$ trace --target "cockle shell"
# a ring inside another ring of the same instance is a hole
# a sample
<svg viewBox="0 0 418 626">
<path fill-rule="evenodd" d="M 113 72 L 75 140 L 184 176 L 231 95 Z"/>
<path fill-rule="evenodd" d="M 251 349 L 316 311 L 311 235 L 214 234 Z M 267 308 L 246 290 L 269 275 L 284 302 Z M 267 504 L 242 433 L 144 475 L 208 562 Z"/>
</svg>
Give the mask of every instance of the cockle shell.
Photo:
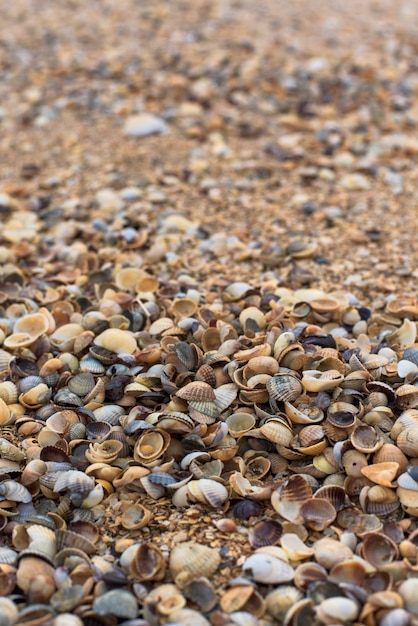
<svg viewBox="0 0 418 626">
<path fill-rule="evenodd" d="M 182 585 L 196 577 L 201 576 L 209 577 L 216 571 L 221 561 L 219 552 L 205 545 L 191 541 L 182 543 L 176 544 L 172 550 L 170 556 L 170 570 L 174 580 L 181 577 Z"/>
<path fill-rule="evenodd" d="M 300 523 L 304 521 L 300 511 L 302 504 L 312 496 L 312 489 L 306 480 L 302 476 L 295 475 L 286 480 L 281 486 L 272 493 L 271 498 L 271 503 L 274 509 L 287 520 L 296 523 Z"/>
<path fill-rule="evenodd" d="M 134 580 L 145 581 L 158 581 L 164 579 L 166 568 L 165 558 L 160 549 L 152 543 L 143 543 L 137 547 L 137 548 L 130 563 L 129 570 L 130 574 Z"/>
</svg>

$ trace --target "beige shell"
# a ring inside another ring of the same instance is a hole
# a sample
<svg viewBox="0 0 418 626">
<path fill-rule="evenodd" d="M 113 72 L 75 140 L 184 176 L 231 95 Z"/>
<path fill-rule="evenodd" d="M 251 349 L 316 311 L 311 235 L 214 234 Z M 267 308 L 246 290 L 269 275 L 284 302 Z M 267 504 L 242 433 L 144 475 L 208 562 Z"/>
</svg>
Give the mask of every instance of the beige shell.
<svg viewBox="0 0 418 626">
<path fill-rule="evenodd" d="M 262 617 L 266 609 L 265 602 L 262 597 L 254 588 L 251 584 L 241 585 L 238 584 L 231 587 L 225 592 L 223 594 L 220 600 L 221 609 L 227 613 L 247 612 L 256 617 Z"/>
<path fill-rule="evenodd" d="M 414 428 L 407 428 L 401 431 L 396 440 L 397 445 L 401 451 L 406 455 L 410 457 L 418 457 L 418 428 Z"/>
<path fill-rule="evenodd" d="M 286 421 L 280 418 L 268 418 L 265 422 L 259 429 L 262 435 L 268 440 L 274 442 L 272 443 L 280 444 L 284 446 L 289 446 L 293 436 L 292 430 Z"/>
<path fill-rule="evenodd" d="M 353 554 L 352 550 L 347 546 L 336 540 L 331 538 L 326 537 L 321 539 L 314 544 L 314 553 L 316 562 L 327 569 L 330 569 L 336 565 L 352 558 Z"/>
<path fill-rule="evenodd" d="M 6 426 L 11 424 L 14 423 L 15 419 L 15 415 L 11 412 L 9 407 L 4 400 L 0 398 L 0 426 Z"/>
<path fill-rule="evenodd" d="M 293 404 L 286 402 L 284 403 L 285 409 L 285 413 L 292 423 L 299 424 L 313 424 L 321 422 L 324 418 L 324 413 L 321 408 L 317 405 L 307 396 L 302 396 Z"/>
<path fill-rule="evenodd" d="M 18 398 L 18 390 L 16 385 L 11 381 L 4 381 L 0 383 L 0 399 L 4 401 L 8 405 L 16 403 Z"/>
<path fill-rule="evenodd" d="M 151 511 L 148 510 L 139 503 L 128 504 L 121 517 L 121 525 L 128 530 L 136 530 L 142 528 L 148 524 L 151 519 L 152 515 Z"/>
<path fill-rule="evenodd" d="M 384 441 L 378 434 L 374 428 L 365 424 L 359 424 L 353 431 L 351 435 L 351 441 L 353 445 L 357 450 L 366 454 L 369 453 L 375 452 L 383 445 Z"/>
<path fill-rule="evenodd" d="M 349 598 L 336 596 L 324 599 L 316 609 L 316 615 L 321 622 L 326 624 L 337 623 L 344 623 L 353 622 L 357 617 L 359 613 L 359 605 L 353 600 Z"/>
<path fill-rule="evenodd" d="M 253 428 L 256 422 L 256 418 L 253 414 L 245 412 L 238 412 L 232 414 L 225 420 L 228 426 L 229 433 L 233 437 L 238 437 L 245 433 Z"/>
<path fill-rule="evenodd" d="M 397 388 L 395 392 L 395 396 L 396 402 L 399 408 L 403 410 L 408 409 L 412 409 L 418 406 L 418 389 L 416 386 L 409 384 L 404 384 Z"/>
<path fill-rule="evenodd" d="M 146 431 L 140 436 L 135 445 L 134 450 L 134 460 L 143 464 L 151 463 L 162 456 L 169 446 L 171 438 L 168 432 L 155 428 Z"/>
<path fill-rule="evenodd" d="M 180 577 L 182 584 L 196 577 L 201 576 L 209 577 L 215 572 L 220 564 L 221 559 L 218 551 L 205 545 L 192 541 L 176 544 L 170 553 L 170 571 L 175 581 Z"/>
<path fill-rule="evenodd" d="M 343 382 L 344 376 L 337 370 L 330 369 L 324 372 L 317 370 L 305 370 L 303 373 L 301 382 L 305 390 L 309 392 L 315 392 L 328 391 L 334 389 Z"/>
<path fill-rule="evenodd" d="M 132 354 L 138 347 L 137 343 L 132 333 L 116 328 L 109 328 L 104 331 L 94 339 L 94 344 L 117 354 Z"/>
<path fill-rule="evenodd" d="M 14 461 L 22 461 L 25 457 L 25 453 L 19 448 L 4 438 L 0 438 L 0 457 L 7 460 Z"/>
<path fill-rule="evenodd" d="M 361 471 L 364 476 L 373 482 L 379 485 L 389 487 L 393 486 L 393 481 L 395 480 L 399 470 L 399 464 L 395 462 L 385 462 L 381 463 L 377 463 L 361 468 Z"/>
<path fill-rule="evenodd" d="M 52 333 L 49 337 L 52 346 L 56 349 L 62 352 L 71 352 L 73 349 L 74 343 L 76 339 L 84 330 L 83 326 L 81 324 L 73 323 L 68 323 L 60 327 Z"/>
<path fill-rule="evenodd" d="M 228 498 L 228 491 L 224 485 L 217 481 L 204 478 L 200 478 L 202 479 L 190 481 L 187 486 L 189 495 L 191 501 L 200 502 L 207 504 L 215 508 L 221 507 Z"/>
</svg>

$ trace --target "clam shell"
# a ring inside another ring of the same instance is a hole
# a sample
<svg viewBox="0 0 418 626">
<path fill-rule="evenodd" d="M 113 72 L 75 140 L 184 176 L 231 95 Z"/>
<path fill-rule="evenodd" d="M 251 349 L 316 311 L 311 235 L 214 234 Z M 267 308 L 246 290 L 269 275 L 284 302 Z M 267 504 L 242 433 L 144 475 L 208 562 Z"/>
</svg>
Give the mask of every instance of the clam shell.
<svg viewBox="0 0 418 626">
<path fill-rule="evenodd" d="M 81 551 L 88 555 L 94 554 L 96 550 L 94 544 L 90 540 L 78 533 L 63 529 L 58 529 L 55 531 L 56 535 L 56 546 L 58 552 L 66 548 L 73 548 Z"/>
<path fill-rule="evenodd" d="M 17 402 L 18 396 L 18 390 L 16 384 L 10 381 L 4 381 L 0 383 L 0 399 L 4 401 L 7 404 L 12 404 Z"/>
<path fill-rule="evenodd" d="M 71 352 L 73 349 L 75 341 L 78 335 L 82 333 L 84 329 L 80 324 L 74 323 L 69 323 L 61 326 L 50 335 L 49 337 L 52 347 L 62 352 Z"/>
<path fill-rule="evenodd" d="M 148 524 L 153 514 L 139 503 L 135 503 L 128 506 L 123 513 L 121 519 L 121 525 L 125 528 L 129 530 L 134 530 L 142 528 Z"/>
<path fill-rule="evenodd" d="M 265 611 L 265 602 L 259 593 L 258 593 L 251 584 L 241 585 L 237 584 L 227 590 L 222 596 L 220 600 L 220 605 L 222 610 L 230 614 L 239 611 L 245 611 L 250 613 L 256 617 L 262 617 Z"/>
<path fill-rule="evenodd" d="M 351 436 L 351 441 L 354 447 L 361 452 L 366 453 L 376 452 L 384 443 L 383 439 L 378 435 L 373 427 L 365 424 L 361 424 L 355 428 Z"/>
<path fill-rule="evenodd" d="M 68 489 L 72 492 L 86 495 L 93 489 L 95 484 L 93 479 L 88 476 L 83 472 L 76 470 L 72 470 L 67 472 L 62 472 L 55 482 L 54 491 L 58 492 L 63 491 Z"/>
<path fill-rule="evenodd" d="M 190 541 L 175 545 L 170 554 L 170 571 L 175 581 L 180 577 L 183 584 L 197 577 L 202 576 L 209 577 L 216 571 L 221 561 L 218 551 L 215 550 L 205 545 Z"/>
<path fill-rule="evenodd" d="M 338 622 L 342 623 L 353 622 L 357 617 L 359 613 L 359 605 L 353 600 L 343 596 L 339 597 L 335 597 L 327 598 L 321 602 L 321 603 L 316 609 L 316 614 L 319 620 L 320 620 L 324 623 L 334 623 Z"/>
<path fill-rule="evenodd" d="M 253 554 L 244 561 L 243 568 L 244 575 L 250 579 L 263 584 L 278 584 L 288 582 L 294 579 L 294 569 L 288 564 L 281 560 L 267 554 Z"/>
<path fill-rule="evenodd" d="M 5 500 L 10 500 L 16 502 L 28 503 L 32 501 L 32 496 L 30 492 L 26 487 L 19 483 L 13 480 L 5 480 L 0 483 L 0 496 Z"/>
<path fill-rule="evenodd" d="M 92 607 L 96 614 L 106 616 L 112 615 L 122 619 L 135 619 L 138 614 L 138 605 L 137 600 L 133 593 L 125 589 L 113 589 L 102 594 L 94 599 Z"/>
<path fill-rule="evenodd" d="M 396 559 L 398 555 L 398 550 L 396 544 L 390 540 L 390 538 L 383 534 L 375 532 L 377 533 L 370 533 L 365 536 L 359 550 L 359 555 L 378 569 Z"/>
<path fill-rule="evenodd" d="M 262 435 L 268 440 L 274 442 L 272 443 L 280 444 L 286 447 L 290 445 L 293 435 L 292 431 L 289 425 L 283 420 L 279 418 L 269 418 L 259 429 Z"/>
</svg>

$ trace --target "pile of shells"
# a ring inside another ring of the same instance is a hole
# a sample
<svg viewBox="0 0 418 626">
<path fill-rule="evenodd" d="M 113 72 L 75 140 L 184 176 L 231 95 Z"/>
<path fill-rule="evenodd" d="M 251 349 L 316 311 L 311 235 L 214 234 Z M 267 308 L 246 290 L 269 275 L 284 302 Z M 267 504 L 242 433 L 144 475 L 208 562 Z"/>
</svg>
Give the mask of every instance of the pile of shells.
<svg viewBox="0 0 418 626">
<path fill-rule="evenodd" d="M 166 624 L 229 626 L 367 623 L 371 626 L 418 624 L 418 353 L 416 311 L 397 307 L 393 299 L 383 314 L 367 310 L 349 293 L 302 289 L 294 291 L 273 285 L 228 284 L 219 294 L 180 289 L 132 267 L 115 269 L 111 281 L 90 300 L 59 299 L 59 293 L 30 297 L 18 290 L 4 300 L 0 320 L 0 531 L 0 613 L 3 624 L 105 625 L 156 626 Z"/>
</svg>

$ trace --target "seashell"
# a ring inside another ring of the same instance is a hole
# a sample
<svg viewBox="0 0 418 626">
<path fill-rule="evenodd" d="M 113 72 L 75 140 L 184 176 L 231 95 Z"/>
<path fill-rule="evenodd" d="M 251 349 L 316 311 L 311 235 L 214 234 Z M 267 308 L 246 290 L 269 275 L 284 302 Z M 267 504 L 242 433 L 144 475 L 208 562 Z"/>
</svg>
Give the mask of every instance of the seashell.
<svg viewBox="0 0 418 626">
<path fill-rule="evenodd" d="M 28 503 L 32 501 L 32 495 L 26 487 L 19 483 L 13 480 L 5 480 L 0 483 L 0 493 L 1 499 L 6 500 L 10 500 L 16 502 Z"/>
<path fill-rule="evenodd" d="M 47 466 L 44 460 L 38 459 L 34 459 L 28 463 L 24 469 L 21 476 L 21 481 L 22 485 L 27 486 L 35 482 L 42 476 L 47 472 Z"/>
<path fill-rule="evenodd" d="M 274 400 L 292 402 L 295 400 L 301 395 L 303 388 L 301 383 L 297 377 L 290 374 L 278 374 L 274 376 L 267 382 L 266 387 L 269 394 Z"/>
<path fill-rule="evenodd" d="M 290 565 L 279 559 L 267 554 L 253 554 L 244 561 L 243 568 L 244 575 L 250 579 L 265 584 L 278 584 L 291 581 L 294 577 L 294 570 Z"/>
<path fill-rule="evenodd" d="M 0 457 L 7 460 L 14 461 L 21 461 L 25 459 L 25 453 L 21 451 L 18 447 L 11 443 L 5 438 L 0 438 Z"/>
<path fill-rule="evenodd" d="M 93 374 L 90 372 L 82 372 L 72 377 L 68 382 L 68 387 L 70 391 L 81 397 L 85 396 L 90 393 L 93 389 L 96 383 Z"/>
<path fill-rule="evenodd" d="M 218 601 L 216 593 L 212 584 L 206 577 L 198 577 L 190 581 L 182 587 L 182 593 L 184 597 L 190 600 L 199 607 L 202 612 L 206 613 L 212 610 L 216 605 Z"/>
<path fill-rule="evenodd" d="M 203 502 L 215 508 L 222 506 L 228 497 L 228 490 L 220 483 L 214 480 L 204 478 L 198 479 L 200 480 L 188 482 L 188 490 L 191 500 L 196 499 L 196 501 Z"/>
<path fill-rule="evenodd" d="M 406 428 L 399 434 L 397 438 L 396 443 L 401 452 L 410 457 L 418 456 L 418 428 Z"/>
<path fill-rule="evenodd" d="M 203 616 L 195 610 L 185 608 L 183 609 L 174 611 L 170 614 L 171 624 L 181 624 L 181 626 L 211 626 L 209 621 Z"/>
<path fill-rule="evenodd" d="M 95 419 L 95 421 L 101 421 L 106 422 L 113 426 L 117 425 L 119 423 L 119 419 L 124 415 L 125 415 L 125 411 L 123 407 L 118 405 L 110 404 L 98 408 L 93 411 Z"/>
<path fill-rule="evenodd" d="M 343 528 L 347 528 L 360 537 L 364 536 L 365 533 L 373 532 L 381 530 L 382 524 L 378 517 L 372 514 L 362 514 L 359 510 L 352 508 L 346 508 L 337 513 L 337 523 Z"/>
<path fill-rule="evenodd" d="M 52 395 L 52 390 L 44 383 L 40 383 L 28 391 L 19 395 L 19 402 L 25 407 L 30 409 L 34 409 L 38 408 L 47 403 L 50 399 Z"/>
<path fill-rule="evenodd" d="M 145 464 L 150 463 L 161 457 L 167 449 L 170 443 L 171 438 L 168 432 L 156 428 L 145 432 L 138 438 L 134 448 L 134 461 Z"/>
<path fill-rule="evenodd" d="M 403 324 L 398 328 L 390 334 L 386 335 L 385 339 L 390 346 L 399 346 L 402 350 L 414 344 L 416 340 L 417 332 L 416 324 L 405 317 Z"/>
<path fill-rule="evenodd" d="M 344 378 L 340 371 L 331 369 L 324 372 L 317 370 L 305 370 L 302 376 L 301 383 L 306 391 L 319 393 L 317 392 L 333 390 L 343 382 Z"/>
<path fill-rule="evenodd" d="M 337 564 L 352 559 L 353 553 L 349 547 L 336 540 L 326 537 L 316 542 L 313 547 L 315 559 L 319 565 L 321 565 L 327 569 L 332 569 Z"/>
<path fill-rule="evenodd" d="M 376 432 L 374 428 L 365 424 L 359 424 L 353 431 L 351 435 L 351 441 L 355 449 L 366 454 L 368 453 L 375 452 L 383 445 L 384 441 Z"/>
<path fill-rule="evenodd" d="M 213 402 L 217 399 L 214 391 L 211 386 L 204 382 L 200 381 L 195 381 L 185 385 L 185 386 L 178 390 L 176 395 L 180 398 L 188 401 L 201 402 Z"/>
<path fill-rule="evenodd" d="M 166 566 L 165 559 L 158 547 L 151 543 L 143 543 L 137 547 L 129 566 L 129 571 L 134 580 L 145 581 L 156 581 L 161 580 L 165 577 Z"/>
<path fill-rule="evenodd" d="M 94 544 L 87 538 L 78 533 L 63 529 L 56 529 L 55 533 L 56 535 L 56 546 L 58 552 L 66 548 L 73 548 L 81 551 L 88 555 L 94 554 L 96 550 Z"/>
<path fill-rule="evenodd" d="M 284 445 L 282 446 L 288 447 L 292 439 L 293 435 L 292 431 L 290 427 L 287 422 L 280 418 L 268 418 L 264 423 L 259 429 L 262 435 L 268 440 L 274 443 Z"/>
<path fill-rule="evenodd" d="M 109 439 L 101 443 L 98 442 L 90 444 L 89 449 L 85 453 L 86 459 L 91 463 L 103 462 L 107 463 L 111 463 L 115 461 L 119 455 L 123 447 L 123 442 Z"/>
<path fill-rule="evenodd" d="M 53 566 L 49 564 L 46 560 L 36 556 L 26 555 L 19 559 L 16 575 L 16 582 L 20 589 L 25 593 L 27 593 L 33 580 L 35 571 L 38 577 L 42 576 L 47 578 L 54 579 L 55 570 Z"/>
<path fill-rule="evenodd" d="M 50 341 L 52 347 L 62 352 L 72 352 L 76 338 L 83 332 L 84 328 L 80 324 L 74 323 L 69 323 L 61 326 L 50 335 L 49 336 Z"/>
<path fill-rule="evenodd" d="M 88 476 L 83 472 L 76 470 L 72 470 L 67 472 L 61 472 L 54 485 L 54 491 L 58 492 L 63 491 L 68 489 L 72 492 L 83 495 L 87 495 L 95 486 L 94 480 Z"/>
<path fill-rule="evenodd" d="M 11 413 L 10 408 L 3 399 L 0 398 L 0 426 L 7 426 L 15 422 L 15 416 L 13 413 Z"/>
<path fill-rule="evenodd" d="M 135 619 L 138 615 L 138 605 L 137 600 L 133 593 L 125 589 L 112 589 L 114 590 L 107 591 L 94 599 L 92 607 L 96 614 L 106 616 L 113 615 L 121 619 Z"/>
<path fill-rule="evenodd" d="M 8 405 L 16 403 L 18 398 L 18 390 L 16 384 L 10 381 L 6 381 L 0 382 L 0 399 L 4 401 Z"/>
<path fill-rule="evenodd" d="M 285 553 L 289 559 L 297 561 L 309 558 L 314 554 L 312 548 L 307 547 L 297 534 L 289 532 L 282 535 L 280 542 L 283 549 Z"/>
<path fill-rule="evenodd" d="M 418 580 L 415 578 L 409 578 L 406 580 L 402 581 L 397 590 L 403 599 L 404 603 L 404 609 L 409 612 L 416 616 L 418 615 Z"/>
<path fill-rule="evenodd" d="M 170 571 L 175 581 L 180 580 L 183 585 L 199 576 L 209 577 L 216 571 L 221 561 L 218 551 L 215 550 L 205 545 L 192 541 L 176 544 L 172 550 L 170 556 Z"/>
<path fill-rule="evenodd" d="M 260 505 L 252 500 L 242 499 L 235 504 L 233 508 L 233 514 L 236 519 L 246 520 L 252 517 L 259 517 L 262 513 L 262 509 Z"/>
<path fill-rule="evenodd" d="M 330 624 L 338 622 L 343 623 L 353 622 L 357 617 L 359 613 L 359 605 L 353 600 L 343 596 L 339 597 L 335 597 L 327 598 L 322 601 L 320 605 L 315 608 L 316 615 L 319 620 L 326 624 Z"/>
<path fill-rule="evenodd" d="M 128 506 L 124 511 L 121 518 L 121 525 L 125 528 L 129 530 L 134 530 L 142 528 L 148 524 L 152 516 L 151 512 L 144 507 L 140 503 L 136 503 Z"/>
<path fill-rule="evenodd" d="M 118 328 L 110 328 L 105 330 L 94 338 L 94 344 L 104 349 L 116 354 L 131 354 L 137 350 L 138 346 L 133 334 L 128 331 L 125 331 Z"/>
<path fill-rule="evenodd" d="M 303 595 L 301 591 L 293 586 L 287 585 L 283 585 L 278 587 L 266 595 L 266 607 L 267 613 L 278 621 L 279 623 L 283 621 L 287 613 L 292 606 L 303 598 Z"/>
<path fill-rule="evenodd" d="M 221 609 L 227 613 L 232 614 L 238 611 L 245 611 L 250 613 L 256 617 L 262 617 L 265 611 L 265 603 L 262 597 L 254 588 L 251 584 L 247 584 L 243 585 L 237 584 L 228 589 L 222 596 L 220 600 Z"/>
<path fill-rule="evenodd" d="M 359 550 L 359 555 L 378 569 L 379 569 L 386 564 L 395 560 L 398 555 L 398 550 L 396 545 L 390 538 L 383 534 L 374 532 L 365 535 Z"/>
<path fill-rule="evenodd" d="M 271 503 L 274 509 L 283 517 L 287 520 L 296 523 L 300 523 L 304 521 L 300 511 L 302 504 L 312 496 L 312 489 L 306 480 L 302 476 L 295 475 L 286 480 L 281 486 L 272 493 L 271 498 Z"/>
<path fill-rule="evenodd" d="M 303 503 L 300 509 L 300 513 L 306 525 L 310 528 L 317 531 L 321 531 L 328 527 L 336 518 L 336 511 L 332 504 L 326 499 L 315 497 L 307 500 Z"/>
<path fill-rule="evenodd" d="M 413 385 L 409 384 L 404 384 L 397 388 L 395 392 L 395 397 L 396 403 L 399 408 L 403 410 L 412 409 L 418 406 L 418 388 Z"/>
<path fill-rule="evenodd" d="M 251 527 L 249 528 L 248 535 L 250 545 L 254 548 L 258 548 L 263 546 L 274 545 L 278 543 L 283 532 L 282 524 L 275 520 L 266 518 L 259 521 Z"/>
<path fill-rule="evenodd" d="M 314 424 L 320 422 L 324 419 L 324 413 L 321 408 L 312 401 L 311 398 L 301 396 L 294 405 L 288 402 L 284 403 L 286 415 L 292 423 L 299 424 Z"/>
<path fill-rule="evenodd" d="M 299 565 L 295 570 L 294 583 L 298 589 L 306 590 L 312 582 L 317 582 L 326 581 L 328 577 L 328 574 L 325 568 L 318 564 L 313 562 L 309 562 Z"/>
<path fill-rule="evenodd" d="M 373 482 L 379 485 L 389 487 L 393 486 L 393 482 L 396 478 L 397 474 L 399 470 L 399 464 L 395 462 L 385 462 L 383 463 L 377 463 L 361 468 L 361 471 L 364 476 Z"/>
<path fill-rule="evenodd" d="M 182 298 L 178 298 L 174 300 L 172 305 L 170 311 L 174 318 L 178 320 L 184 318 L 192 317 L 196 313 L 198 306 L 198 304 L 190 298 L 184 297 Z"/>
<path fill-rule="evenodd" d="M 15 603 L 10 599 L 6 597 L 0 597 L 0 613 L 2 620 L 2 624 L 5 626 L 11 626 L 18 621 L 19 612 L 17 607 Z"/>
</svg>

